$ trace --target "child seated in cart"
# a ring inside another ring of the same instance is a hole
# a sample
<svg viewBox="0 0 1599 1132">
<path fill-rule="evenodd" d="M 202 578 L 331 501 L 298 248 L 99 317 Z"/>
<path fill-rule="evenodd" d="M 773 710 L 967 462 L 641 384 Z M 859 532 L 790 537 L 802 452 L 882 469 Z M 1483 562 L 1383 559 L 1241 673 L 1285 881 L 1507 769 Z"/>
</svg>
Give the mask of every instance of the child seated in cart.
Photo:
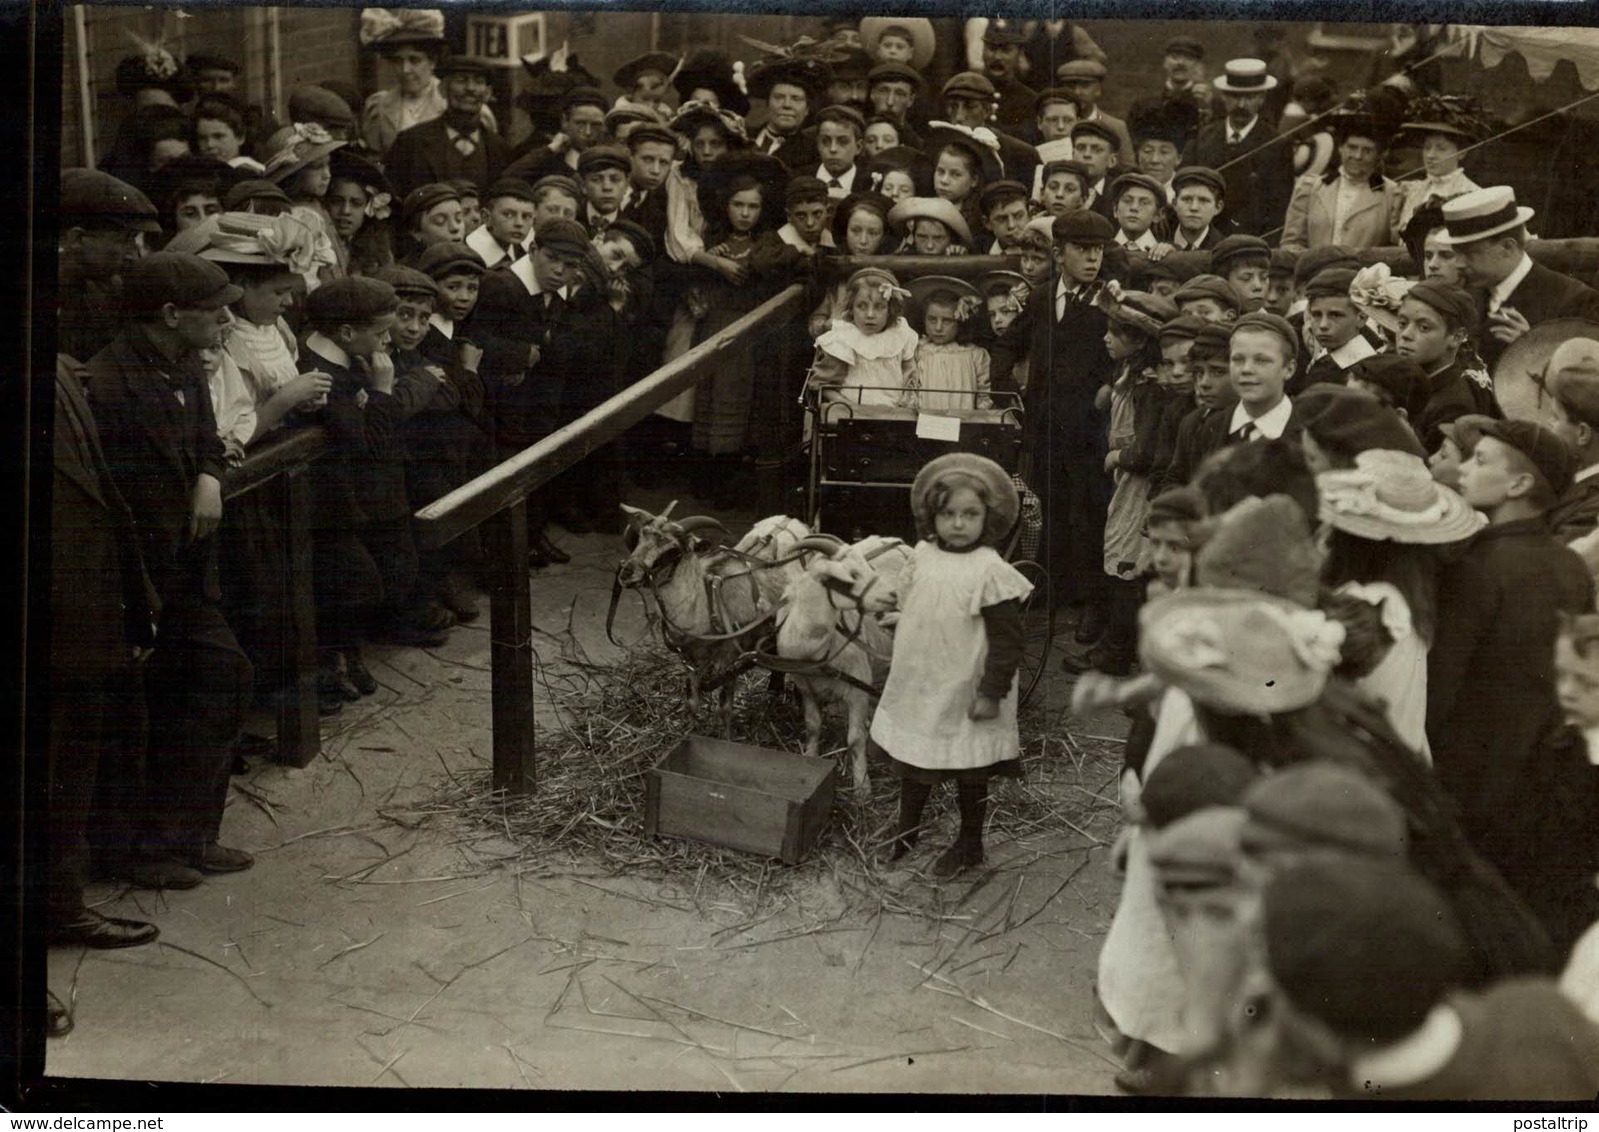
<svg viewBox="0 0 1599 1132">
<path fill-rule="evenodd" d="M 921 323 L 921 340 L 915 355 L 917 386 L 906 390 L 905 406 L 931 412 L 992 408 L 990 385 L 990 361 L 988 351 L 970 341 L 985 310 L 981 296 L 969 283 L 951 276 L 923 276 L 909 283 L 913 307 Z"/>
<path fill-rule="evenodd" d="M 907 391 L 915 388 L 918 381 L 916 363 L 918 338 L 903 316 L 904 303 L 910 296 L 891 272 L 877 268 L 865 268 L 852 275 L 846 285 L 846 314 L 816 339 L 816 354 L 807 381 L 812 387 L 821 389 L 823 400 L 845 400 L 862 405 L 903 406 Z"/>
</svg>

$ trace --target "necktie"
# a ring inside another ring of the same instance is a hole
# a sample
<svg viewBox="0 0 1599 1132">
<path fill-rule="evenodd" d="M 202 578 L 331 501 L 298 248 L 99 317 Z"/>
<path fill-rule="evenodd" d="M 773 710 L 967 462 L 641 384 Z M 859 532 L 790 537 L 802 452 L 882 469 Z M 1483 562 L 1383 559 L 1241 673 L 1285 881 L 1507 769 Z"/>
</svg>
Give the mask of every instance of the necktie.
<svg viewBox="0 0 1599 1132">
<path fill-rule="evenodd" d="M 834 188 L 843 189 L 842 182 L 836 177 L 829 175 L 825 180 L 825 186 L 831 189 Z"/>
<path fill-rule="evenodd" d="M 1263 434 L 1254 422 L 1247 422 L 1237 431 L 1237 435 L 1241 441 L 1246 442 L 1253 441 L 1261 438 Z"/>
<path fill-rule="evenodd" d="M 469 157 L 475 153 L 476 149 L 476 145 L 472 139 L 464 135 L 456 136 L 454 143 L 455 147 L 462 156 Z"/>
<path fill-rule="evenodd" d="M 519 244 L 514 242 L 508 246 L 507 253 L 509 262 L 514 262 L 521 259 L 525 253 L 524 248 Z"/>
</svg>

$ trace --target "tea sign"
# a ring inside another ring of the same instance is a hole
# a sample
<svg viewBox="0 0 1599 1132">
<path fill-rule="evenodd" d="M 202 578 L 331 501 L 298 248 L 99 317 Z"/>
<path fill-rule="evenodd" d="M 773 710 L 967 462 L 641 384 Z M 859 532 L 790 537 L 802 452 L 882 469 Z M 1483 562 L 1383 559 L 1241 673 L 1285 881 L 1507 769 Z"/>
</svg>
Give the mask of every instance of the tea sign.
<svg viewBox="0 0 1599 1132">
<path fill-rule="evenodd" d="M 469 15 L 466 31 L 466 54 L 485 64 L 509 67 L 518 66 L 524 56 L 538 57 L 545 53 L 546 33 L 544 12 L 511 16 Z"/>
</svg>

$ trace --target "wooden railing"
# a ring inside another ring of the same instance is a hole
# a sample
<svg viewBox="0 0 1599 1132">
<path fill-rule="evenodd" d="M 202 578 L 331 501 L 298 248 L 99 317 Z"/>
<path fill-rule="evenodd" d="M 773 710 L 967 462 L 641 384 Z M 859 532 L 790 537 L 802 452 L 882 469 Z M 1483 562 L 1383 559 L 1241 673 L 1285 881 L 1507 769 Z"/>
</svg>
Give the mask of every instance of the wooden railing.
<svg viewBox="0 0 1599 1132">
<path fill-rule="evenodd" d="M 439 547 L 475 527 L 482 525 L 490 595 L 493 785 L 513 793 L 531 793 L 535 786 L 532 639 L 526 513 L 521 504 L 530 492 L 612 440 L 687 389 L 712 376 L 731 350 L 771 325 L 803 317 L 808 312 L 807 287 L 795 283 L 682 356 L 670 362 L 547 437 L 420 510 L 416 517 L 421 545 Z"/>
<path fill-rule="evenodd" d="M 285 678 L 277 700 L 277 760 L 296 767 L 306 766 L 320 752 L 320 716 L 318 711 L 316 636 L 312 582 L 310 504 L 304 470 L 326 448 L 327 436 L 322 427 L 308 427 L 275 434 L 253 449 L 240 465 L 229 470 L 223 484 L 224 500 L 237 498 L 277 478 L 283 481 L 283 526 L 286 541 L 284 631 L 279 638 L 282 645 L 281 670 Z"/>
</svg>

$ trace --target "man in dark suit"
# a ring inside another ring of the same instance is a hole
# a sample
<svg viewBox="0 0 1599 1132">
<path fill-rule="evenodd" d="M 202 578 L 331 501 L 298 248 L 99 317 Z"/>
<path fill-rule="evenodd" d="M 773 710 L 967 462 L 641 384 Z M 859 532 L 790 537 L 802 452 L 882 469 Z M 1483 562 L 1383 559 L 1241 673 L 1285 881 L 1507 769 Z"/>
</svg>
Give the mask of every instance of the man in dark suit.
<svg viewBox="0 0 1599 1132">
<path fill-rule="evenodd" d="M 439 65 L 438 72 L 447 107 L 443 116 L 399 132 L 387 157 L 387 172 L 399 197 L 425 184 L 463 179 L 483 188 L 500 176 L 510 162 L 509 145 L 483 125 L 481 112 L 492 87 L 486 67 L 466 57 L 452 57 Z"/>
<path fill-rule="evenodd" d="M 1212 81 L 1227 108 L 1226 118 L 1203 126 L 1184 154 L 1183 164 L 1204 166 L 1220 171 L 1226 180 L 1226 211 L 1239 232 L 1265 237 L 1281 228 L 1293 187 L 1292 145 L 1277 138 L 1277 134 L 1260 117 L 1266 94 L 1278 84 L 1260 60 L 1229 60 L 1224 74 Z"/>
<path fill-rule="evenodd" d="M 108 466 L 133 515 L 144 562 L 161 604 L 157 644 L 142 673 L 150 718 L 145 853 L 149 862 L 166 872 L 167 887 L 193 887 L 204 873 L 236 872 L 252 866 L 250 854 L 217 843 L 227 793 L 231 745 L 241 727 L 252 689 L 253 670 L 222 614 L 214 535 L 221 518 L 225 451 L 217 432 L 201 351 L 216 347 L 229 316 L 226 306 L 242 295 L 219 266 L 184 252 L 159 252 L 140 260 L 125 271 L 124 305 L 130 321 L 119 336 L 89 362 L 90 394 Z"/>
<path fill-rule="evenodd" d="M 1161 117 L 1182 123 L 1183 133 L 1177 144 L 1179 151 L 1191 143 L 1197 132 L 1213 119 L 1213 102 L 1217 96 L 1198 82 L 1205 56 L 1204 44 L 1184 34 L 1170 38 L 1164 47 L 1162 64 L 1166 79 L 1159 94 L 1134 101 L 1128 115 L 1129 126 L 1137 118 Z M 1138 131 L 1133 129 L 1135 145 Z"/>
<path fill-rule="evenodd" d="M 1095 406 L 1096 393 L 1109 381 L 1114 368 L 1104 343 L 1108 318 L 1095 302 L 1103 285 L 1098 276 L 1116 228 L 1101 216 L 1083 209 L 1055 218 L 1052 231 L 1059 274 L 1051 284 L 1034 288 L 1026 307 L 994 347 L 992 372 L 1007 374 L 1024 354 L 1031 358 L 1025 404 L 1024 463 L 1029 484 L 1041 499 L 1044 521 L 1045 560 L 1059 600 L 1086 603 L 1083 622 L 1103 628 L 1105 579 L 1103 564 L 1104 527 L 1111 485 L 1104 468 L 1107 436 L 1105 416 Z"/>
<path fill-rule="evenodd" d="M 1558 318 L 1580 318 L 1599 321 L 1599 293 L 1577 280 L 1534 262 L 1526 251 L 1528 236 L 1525 225 L 1534 215 L 1533 209 L 1518 206 L 1512 189 L 1503 185 L 1464 194 L 1444 203 L 1445 242 L 1455 249 L 1463 264 L 1468 284 L 1477 292 L 1482 325 L 1488 332 L 1480 337 L 1480 352 L 1491 371 L 1507 346 L 1539 324 Z"/>
<path fill-rule="evenodd" d="M 1036 107 L 1037 92 L 1017 77 L 1025 37 L 1021 28 L 999 20 L 990 20 L 982 38 L 982 53 L 983 71 L 994 85 L 997 97 L 994 119 L 999 127 L 1014 135 L 1026 130 L 1032 123 Z M 1047 81 L 1047 74 L 1039 76 Z"/>
<path fill-rule="evenodd" d="M 64 354 L 57 358 L 50 566 L 49 882 L 48 907 L 49 941 L 101 948 L 133 946 L 151 941 L 159 934 L 152 924 L 103 916 L 83 905 L 88 833 L 101 766 L 112 779 L 126 779 L 143 737 L 144 706 L 137 663 L 154 642 L 155 596 L 141 565 L 132 515 L 113 482 L 81 382 L 82 367 Z M 94 822 L 116 825 L 126 813 L 93 813 Z"/>
<path fill-rule="evenodd" d="M 1550 394 L 1554 411 L 1558 418 L 1550 427 L 1578 455 L 1572 485 L 1559 498 L 1549 515 L 1549 526 L 1561 541 L 1569 542 L 1592 532 L 1599 523 L 1599 341 L 1578 337 L 1562 343 L 1551 356 L 1545 368 L 1543 384 Z"/>
<path fill-rule="evenodd" d="M 976 72 L 962 72 L 949 79 L 942 89 L 943 110 L 946 122 L 972 130 L 987 129 L 994 133 L 999 147 L 998 152 L 1005 178 L 1031 184 L 1039 160 L 1036 148 L 996 128 L 992 122 L 994 101 L 998 92 L 988 77 Z"/>
<path fill-rule="evenodd" d="M 161 232 L 157 210 L 144 194 L 132 185 L 97 170 L 73 169 L 63 171 L 60 182 L 59 227 L 58 349 L 79 361 L 93 356 L 114 338 L 120 326 L 119 296 L 122 270 L 138 257 L 140 232 L 153 238 Z"/>
</svg>

